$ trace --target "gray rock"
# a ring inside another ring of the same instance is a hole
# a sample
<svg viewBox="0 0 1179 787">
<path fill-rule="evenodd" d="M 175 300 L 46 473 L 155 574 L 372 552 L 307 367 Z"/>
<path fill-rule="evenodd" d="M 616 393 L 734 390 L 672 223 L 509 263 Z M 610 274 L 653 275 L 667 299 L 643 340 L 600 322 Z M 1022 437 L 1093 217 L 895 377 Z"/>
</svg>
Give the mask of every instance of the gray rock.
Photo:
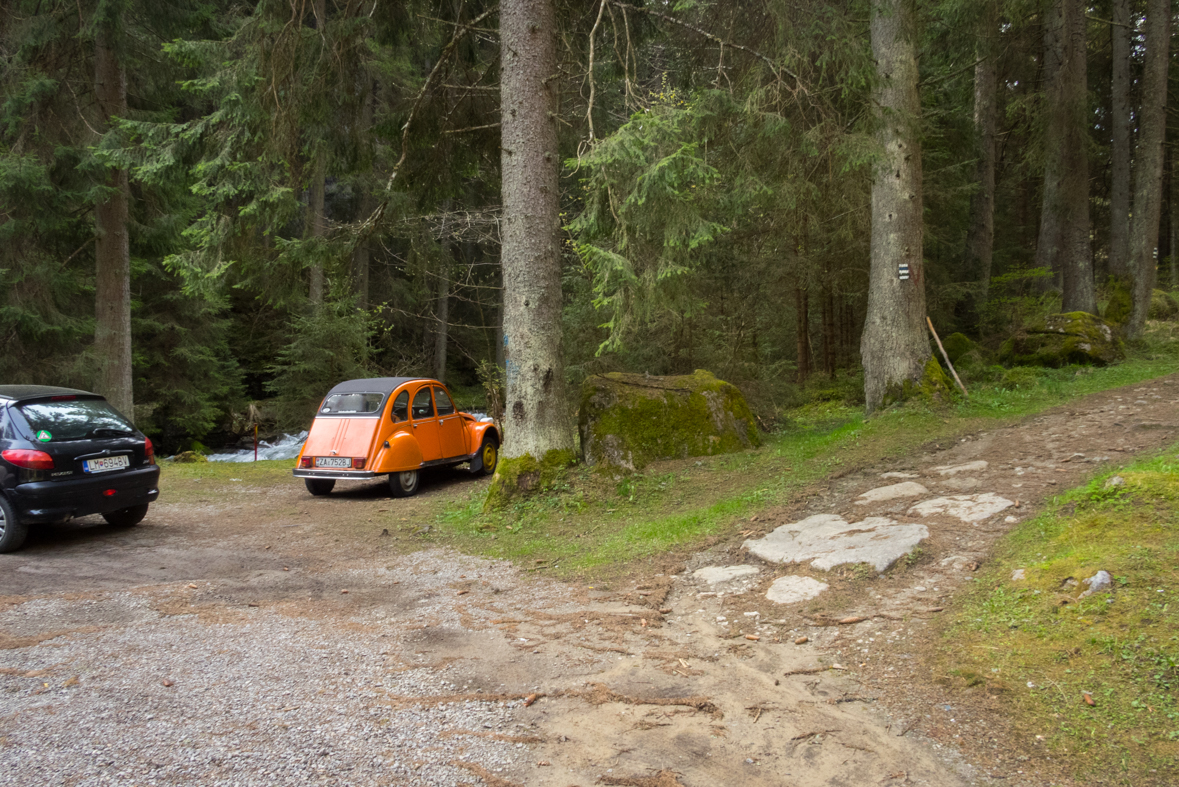
<svg viewBox="0 0 1179 787">
<path fill-rule="evenodd" d="M 951 476 L 964 472 L 973 472 L 986 470 L 988 466 L 988 462 L 984 460 L 978 460 L 958 465 L 951 465 L 935 467 L 934 470 L 944 477 Z"/>
<path fill-rule="evenodd" d="M 919 524 L 901 524 L 885 517 L 869 517 L 851 525 L 839 515 L 820 514 L 778 528 L 761 539 L 745 541 L 744 546 L 757 556 L 767 561 L 779 563 L 809 563 L 815 568 L 828 570 L 838 565 L 867 563 L 882 573 L 898 559 L 909 552 L 929 535 L 928 528 Z"/>
<path fill-rule="evenodd" d="M 1107 480 L 1104 485 L 1103 489 L 1109 489 L 1124 486 L 1126 481 L 1121 476 L 1115 475 Z"/>
<path fill-rule="evenodd" d="M 779 604 L 790 604 L 808 600 L 816 597 L 829 588 L 828 584 L 808 577 L 792 576 L 786 576 L 778 579 L 771 585 L 766 594 L 766 599 Z"/>
<path fill-rule="evenodd" d="M 1012 501 L 992 493 L 972 494 L 936 498 L 918 503 L 909 509 L 909 514 L 917 514 L 923 517 L 938 515 L 947 515 L 968 523 L 980 522 L 1013 505 Z"/>
<path fill-rule="evenodd" d="M 1083 585 L 1087 586 L 1087 589 L 1080 594 L 1079 598 L 1084 598 L 1094 594 L 1108 591 L 1112 589 L 1112 577 L 1106 570 L 1099 570 L 1095 575 L 1082 581 Z"/>
<path fill-rule="evenodd" d="M 855 502 L 858 505 L 863 505 L 906 497 L 917 497 L 929 494 L 929 490 L 920 484 L 912 481 L 908 481 L 891 485 L 872 489 L 860 495 Z"/>
<path fill-rule="evenodd" d="M 720 584 L 739 578 L 758 574 L 761 570 L 754 566 L 739 565 L 735 566 L 709 566 L 693 572 L 693 577 L 710 585 Z"/>
</svg>

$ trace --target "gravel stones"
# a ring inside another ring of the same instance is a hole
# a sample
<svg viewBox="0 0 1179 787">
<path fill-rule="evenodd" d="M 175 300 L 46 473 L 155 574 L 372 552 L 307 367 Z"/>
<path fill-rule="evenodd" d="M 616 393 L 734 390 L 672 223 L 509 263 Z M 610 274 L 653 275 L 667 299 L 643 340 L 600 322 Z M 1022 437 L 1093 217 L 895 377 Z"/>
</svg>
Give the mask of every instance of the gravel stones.
<svg viewBox="0 0 1179 787">
<path fill-rule="evenodd" d="M 919 524 L 901 524 L 885 517 L 870 517 L 851 525 L 839 515 L 818 514 L 795 523 L 783 525 L 761 539 L 745 541 L 744 546 L 761 559 L 777 563 L 810 563 L 813 567 L 824 570 L 845 564 L 868 563 L 881 573 L 898 559 L 910 551 L 929 535 L 927 527 Z"/>
</svg>

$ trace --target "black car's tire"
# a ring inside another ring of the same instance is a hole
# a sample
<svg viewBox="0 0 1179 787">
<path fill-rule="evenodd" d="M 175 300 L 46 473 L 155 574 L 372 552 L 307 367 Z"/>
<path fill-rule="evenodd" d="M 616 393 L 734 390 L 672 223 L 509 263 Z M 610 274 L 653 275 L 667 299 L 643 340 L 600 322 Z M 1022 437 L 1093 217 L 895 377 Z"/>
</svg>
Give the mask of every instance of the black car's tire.
<svg viewBox="0 0 1179 787">
<path fill-rule="evenodd" d="M 401 472 L 397 472 L 389 474 L 389 485 L 391 493 L 394 497 L 409 497 L 415 494 L 418 489 L 420 476 L 419 471 L 415 470 Z"/>
<path fill-rule="evenodd" d="M 498 461 L 498 452 L 499 442 L 496 436 L 489 432 L 484 437 L 479 452 L 480 466 L 477 472 L 486 475 L 492 475 L 495 471 Z"/>
<path fill-rule="evenodd" d="M 20 521 L 12 507 L 4 497 L 0 495 L 0 553 L 7 553 L 15 551 L 21 548 L 25 542 L 28 532 L 28 524 Z"/>
<path fill-rule="evenodd" d="M 325 479 L 305 478 L 305 484 L 308 492 L 314 496 L 322 496 L 327 495 L 333 490 L 335 483 L 335 479 Z"/>
<path fill-rule="evenodd" d="M 143 520 L 147 513 L 149 508 L 149 504 L 143 504 L 102 514 L 107 523 L 115 527 L 123 528 L 135 526 Z"/>
</svg>

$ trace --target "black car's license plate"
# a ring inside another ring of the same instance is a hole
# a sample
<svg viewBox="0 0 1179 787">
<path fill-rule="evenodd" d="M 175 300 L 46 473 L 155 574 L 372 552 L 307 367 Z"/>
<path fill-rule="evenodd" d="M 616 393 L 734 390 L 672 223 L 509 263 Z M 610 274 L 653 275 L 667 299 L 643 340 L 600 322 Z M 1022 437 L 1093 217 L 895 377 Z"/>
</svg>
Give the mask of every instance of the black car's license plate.
<svg viewBox="0 0 1179 787">
<path fill-rule="evenodd" d="M 83 460 L 84 473 L 100 473 L 113 471 L 123 469 L 129 467 L 129 457 L 123 455 L 118 456 L 104 457 L 95 459 Z"/>
</svg>

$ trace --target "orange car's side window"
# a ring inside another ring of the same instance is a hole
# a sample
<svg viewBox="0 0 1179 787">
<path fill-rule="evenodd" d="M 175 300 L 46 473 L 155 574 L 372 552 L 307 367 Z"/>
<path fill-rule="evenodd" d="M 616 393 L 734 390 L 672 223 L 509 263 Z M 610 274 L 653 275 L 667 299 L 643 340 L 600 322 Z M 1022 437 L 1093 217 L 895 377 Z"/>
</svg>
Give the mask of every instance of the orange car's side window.
<svg viewBox="0 0 1179 787">
<path fill-rule="evenodd" d="M 433 404 L 431 399 L 430 388 L 426 386 L 418 390 L 413 399 L 412 412 L 412 416 L 415 420 L 432 417 L 434 413 Z"/>
<path fill-rule="evenodd" d="M 451 415 L 455 413 L 455 407 L 444 389 L 435 386 L 434 391 L 435 400 L 437 407 L 437 412 L 439 416 Z"/>
<path fill-rule="evenodd" d="M 409 400 L 409 391 L 402 391 L 395 399 L 390 408 L 390 419 L 394 422 L 400 422 L 408 420 L 409 416 L 408 408 Z"/>
</svg>

